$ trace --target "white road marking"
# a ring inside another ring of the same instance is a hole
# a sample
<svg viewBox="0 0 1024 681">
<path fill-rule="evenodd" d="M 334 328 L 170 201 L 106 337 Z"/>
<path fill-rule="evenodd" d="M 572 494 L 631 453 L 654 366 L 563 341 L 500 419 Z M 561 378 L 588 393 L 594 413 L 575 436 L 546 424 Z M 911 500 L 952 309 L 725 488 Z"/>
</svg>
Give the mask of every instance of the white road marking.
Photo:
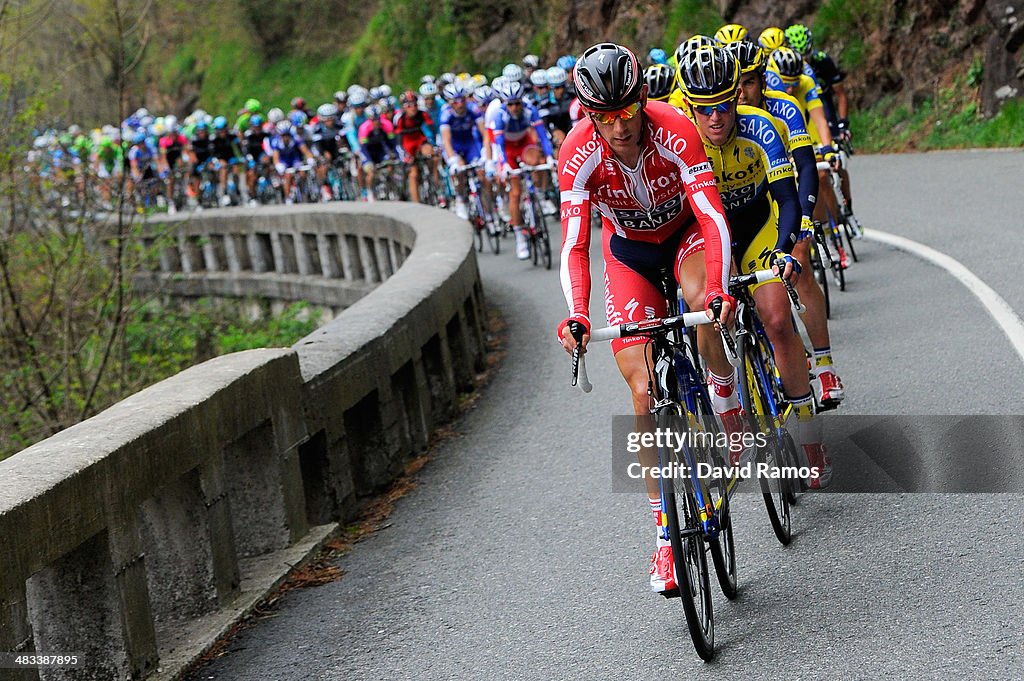
<svg viewBox="0 0 1024 681">
<path fill-rule="evenodd" d="M 1024 363 L 1024 323 L 1010 305 L 994 290 L 956 259 L 919 242 L 872 228 L 864 231 L 864 238 L 887 244 L 928 261 L 944 269 L 961 282 L 984 306 L 1003 331 L 1021 359 Z"/>
</svg>

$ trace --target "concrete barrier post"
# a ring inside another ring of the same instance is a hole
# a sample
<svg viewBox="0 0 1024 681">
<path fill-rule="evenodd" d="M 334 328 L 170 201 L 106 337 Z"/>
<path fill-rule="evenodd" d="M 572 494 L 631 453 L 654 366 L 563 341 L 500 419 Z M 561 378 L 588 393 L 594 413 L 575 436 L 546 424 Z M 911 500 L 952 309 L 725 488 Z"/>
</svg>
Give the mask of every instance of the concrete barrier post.
<svg viewBox="0 0 1024 681">
<path fill-rule="evenodd" d="M 156 636 L 147 583 L 145 555 L 141 540 L 137 514 L 129 509 L 119 508 L 108 511 L 108 540 L 115 587 L 120 608 L 121 622 L 125 646 L 126 664 L 130 670 L 133 678 L 143 678 L 157 667 L 158 659 Z"/>
<path fill-rule="evenodd" d="M 231 514 L 224 477 L 224 456 L 216 456 L 207 461 L 198 471 L 203 504 L 206 510 L 206 524 L 208 531 L 212 569 L 212 580 L 218 601 L 222 605 L 228 603 L 237 594 L 241 579 L 239 567 L 237 547 L 232 524 Z"/>
<path fill-rule="evenodd" d="M 32 637 L 28 622 L 27 606 L 23 584 L 21 587 L 5 593 L 0 593 L 0 651 L 20 652 L 32 650 Z M 3 678 L 12 681 L 37 681 L 39 677 L 36 669 L 25 669 L 19 670 L 5 669 Z"/>
<path fill-rule="evenodd" d="M 26 591 L 35 649 L 46 653 L 63 652 L 75 653 L 83 657 L 83 668 L 76 669 L 75 678 L 90 681 L 105 681 L 127 677 L 131 672 L 126 655 L 127 648 L 122 626 L 121 604 L 105 531 L 101 532 L 30 577 L 26 585 Z M 66 675 L 60 668 L 42 668 L 39 677 L 44 681 L 60 679 Z"/>
<path fill-rule="evenodd" d="M 323 275 L 328 278 L 336 279 L 341 277 L 340 267 L 331 251 L 331 246 L 329 236 L 323 233 L 318 233 L 316 236 L 319 257 L 323 270 Z"/>
</svg>

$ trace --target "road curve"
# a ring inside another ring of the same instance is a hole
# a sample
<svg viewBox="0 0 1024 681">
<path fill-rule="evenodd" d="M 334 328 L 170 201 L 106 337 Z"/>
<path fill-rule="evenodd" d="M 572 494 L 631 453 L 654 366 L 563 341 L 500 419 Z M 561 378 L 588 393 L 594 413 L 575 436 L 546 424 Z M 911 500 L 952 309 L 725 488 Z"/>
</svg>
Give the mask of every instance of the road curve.
<svg viewBox="0 0 1024 681">
<path fill-rule="evenodd" d="M 680 605 L 648 592 L 646 568 L 655 535 L 643 494 L 611 493 L 611 415 L 628 413 L 629 397 L 606 348 L 595 348 L 588 366 L 596 389 L 587 397 L 568 388 L 568 359 L 554 341 L 554 327 L 565 313 L 556 271 L 536 270 L 504 254 L 479 256 L 486 296 L 507 320 L 508 357 L 473 409 L 455 424 L 460 436 L 447 441 L 418 476 L 418 487 L 399 502 L 387 525 L 338 562 L 346 574 L 338 583 L 288 593 L 275 612 L 234 638 L 228 653 L 192 674 L 194 680 L 507 679 L 647 679 L 664 677 L 749 678 L 880 678 L 1018 676 L 1024 667 L 1024 634 L 1019 619 L 1024 596 L 1024 499 L 1018 495 L 886 494 L 805 494 L 795 512 L 796 538 L 786 549 L 775 542 L 758 497 L 740 495 L 735 512 L 741 595 L 735 602 L 715 601 L 718 654 L 712 664 L 701 663 L 690 646 Z M 857 243 L 862 260 L 849 270 L 849 291 L 834 294 L 833 344 L 849 395 L 843 414 L 1020 414 L 1024 368 L 1007 340 L 969 292 L 943 270 L 890 247 L 864 241 Z M 988 151 L 854 157 L 852 164 L 857 212 L 865 225 L 921 241 L 958 259 L 1024 314 L 1024 284 L 1020 276 L 1024 203 L 1016 171 L 1024 166 L 1024 152 Z"/>
</svg>

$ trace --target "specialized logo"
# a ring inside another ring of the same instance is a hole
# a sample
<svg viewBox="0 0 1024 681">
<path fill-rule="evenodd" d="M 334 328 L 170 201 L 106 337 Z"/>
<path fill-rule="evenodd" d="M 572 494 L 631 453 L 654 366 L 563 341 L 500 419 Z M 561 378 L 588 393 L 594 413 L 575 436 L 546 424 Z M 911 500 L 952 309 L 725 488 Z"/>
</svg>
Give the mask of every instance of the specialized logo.
<svg viewBox="0 0 1024 681">
<path fill-rule="evenodd" d="M 625 309 L 627 312 L 629 321 L 634 321 L 636 311 L 639 306 L 639 302 L 635 298 L 631 298 L 629 302 L 626 304 Z"/>
</svg>

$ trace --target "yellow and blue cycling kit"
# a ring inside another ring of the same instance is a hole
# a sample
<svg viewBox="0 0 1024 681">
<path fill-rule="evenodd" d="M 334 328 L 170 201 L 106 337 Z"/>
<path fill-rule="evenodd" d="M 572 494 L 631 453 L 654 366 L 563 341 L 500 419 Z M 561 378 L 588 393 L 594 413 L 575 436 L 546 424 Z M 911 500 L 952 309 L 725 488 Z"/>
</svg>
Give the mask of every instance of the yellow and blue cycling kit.
<svg viewBox="0 0 1024 681">
<path fill-rule="evenodd" d="M 809 219 L 813 216 L 819 185 L 819 180 L 813 146 L 804 115 L 798 102 L 792 97 L 782 92 L 768 90 L 764 93 L 762 99 L 762 107 L 782 123 L 788 133 L 788 148 L 796 167 L 797 186 L 802 215 Z"/>
<path fill-rule="evenodd" d="M 737 108 L 735 129 L 726 144 L 718 146 L 704 140 L 705 149 L 712 167 L 731 230 L 737 264 L 742 273 L 769 267 L 771 253 L 776 250 L 791 252 L 800 226 L 800 206 L 794 182 L 794 173 L 786 148 L 787 133 L 781 123 L 762 109 L 741 105 Z M 777 214 L 772 208 L 773 199 L 779 205 Z"/>
</svg>

